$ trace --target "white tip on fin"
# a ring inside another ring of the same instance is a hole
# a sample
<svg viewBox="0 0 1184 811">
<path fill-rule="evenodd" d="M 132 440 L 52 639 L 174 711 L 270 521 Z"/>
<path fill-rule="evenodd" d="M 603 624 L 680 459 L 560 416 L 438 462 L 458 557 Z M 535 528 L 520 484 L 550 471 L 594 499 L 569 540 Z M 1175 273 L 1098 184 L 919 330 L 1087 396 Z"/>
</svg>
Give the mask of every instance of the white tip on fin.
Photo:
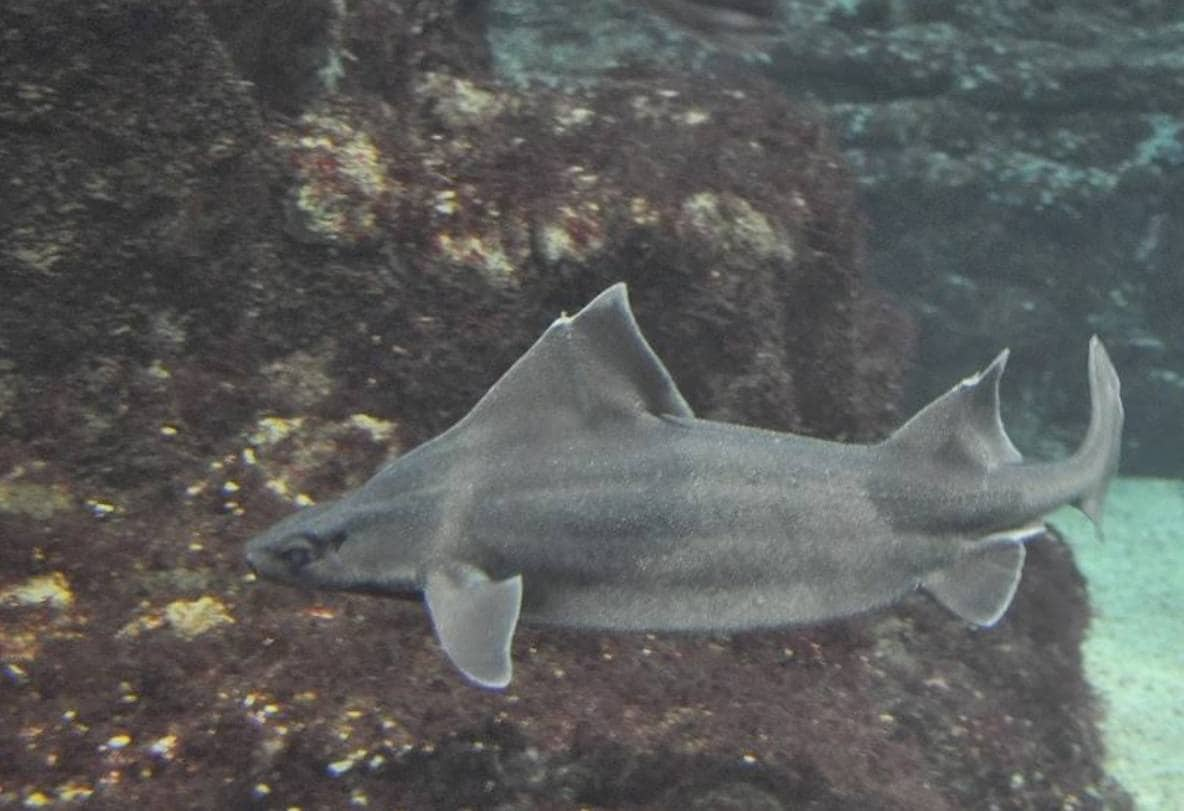
<svg viewBox="0 0 1184 811">
<path fill-rule="evenodd" d="M 984 370 L 966 379 L 921 410 L 887 439 L 885 445 L 919 457 L 933 458 L 948 466 L 967 468 L 977 472 L 992 470 L 1000 465 L 1021 463 L 1022 456 L 1009 438 L 1002 423 L 999 406 L 999 385 L 1009 354 L 1005 348 Z"/>
<path fill-rule="evenodd" d="M 425 599 L 437 637 L 447 656 L 470 681 L 483 688 L 505 688 L 512 679 L 511 643 L 519 615 L 522 595 L 522 580 L 521 575 L 493 582 L 484 571 L 466 564 L 457 564 L 434 570 L 428 574 L 424 591 Z"/>
</svg>

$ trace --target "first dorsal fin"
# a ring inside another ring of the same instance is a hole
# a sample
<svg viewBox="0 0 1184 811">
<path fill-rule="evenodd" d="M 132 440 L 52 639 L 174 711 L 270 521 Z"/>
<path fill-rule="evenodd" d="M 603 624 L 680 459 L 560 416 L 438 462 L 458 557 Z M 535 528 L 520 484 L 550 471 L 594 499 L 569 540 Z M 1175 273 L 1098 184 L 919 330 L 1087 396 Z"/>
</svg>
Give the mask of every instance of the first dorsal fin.
<svg viewBox="0 0 1184 811">
<path fill-rule="evenodd" d="M 949 463 L 967 465 L 985 472 L 1004 464 L 1014 464 L 1022 461 L 1022 456 L 1008 436 L 1002 423 L 999 407 L 999 384 L 1009 353 L 1005 348 L 983 371 L 965 380 L 921 410 L 886 440 L 885 447 L 911 454 L 933 457 Z"/>
<path fill-rule="evenodd" d="M 563 316 L 554 321 L 533 346 L 501 377 L 454 430 L 462 431 L 494 426 L 503 431 L 518 429 L 535 433 L 547 427 L 586 427 L 606 420 L 635 418 L 644 413 L 685 417 L 694 416 L 666 369 L 642 335 L 630 309 L 624 282 L 607 288 L 573 317 Z"/>
</svg>

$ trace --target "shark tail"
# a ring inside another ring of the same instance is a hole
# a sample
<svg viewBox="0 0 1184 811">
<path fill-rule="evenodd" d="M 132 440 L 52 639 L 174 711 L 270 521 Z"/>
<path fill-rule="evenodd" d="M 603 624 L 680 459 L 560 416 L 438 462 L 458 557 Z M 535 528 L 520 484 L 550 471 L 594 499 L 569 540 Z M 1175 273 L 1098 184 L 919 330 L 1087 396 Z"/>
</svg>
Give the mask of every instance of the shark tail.
<svg viewBox="0 0 1184 811">
<path fill-rule="evenodd" d="M 985 627 L 993 626 L 1003 616 L 1015 593 L 1021 574 L 1025 555 L 1024 544 L 1045 533 L 1042 521 L 976 539 L 953 565 L 929 574 L 920 584 L 943 605 L 968 622 Z M 1077 471 L 1077 486 L 1068 494 L 1061 492 L 1055 504 L 1047 504 L 1050 509 L 1063 503 L 1066 495 L 1072 495 L 1072 503 L 1090 518 L 1101 538 L 1101 520 L 1105 496 L 1119 463 L 1124 416 L 1118 376 L 1100 340 L 1095 335 L 1089 343 L 1089 386 L 1091 398 L 1091 415 L 1084 439 L 1070 460 L 1051 464 Z M 928 410 L 933 414 L 962 405 L 964 410 L 979 416 L 976 430 L 963 430 L 961 448 L 986 448 L 975 456 L 985 465 L 1019 461 L 1019 454 L 1011 446 L 997 418 L 997 381 L 1007 354 L 1002 354 L 986 371 L 964 383 Z M 991 408 L 966 408 L 955 399 L 961 394 L 969 403 L 988 397 Z M 983 382 L 991 384 L 986 396 L 979 391 Z M 973 421 L 963 420 L 963 426 L 975 426 Z M 991 411 L 994 420 L 982 416 Z"/>
<path fill-rule="evenodd" d="M 1089 343 L 1089 387 L 1091 398 L 1091 416 L 1085 436 L 1074 456 L 1074 461 L 1088 471 L 1088 483 L 1074 502 L 1075 506 L 1088 516 L 1100 533 L 1104 499 L 1119 463 L 1124 416 L 1119 379 L 1107 352 L 1099 339 L 1094 335 Z"/>
</svg>

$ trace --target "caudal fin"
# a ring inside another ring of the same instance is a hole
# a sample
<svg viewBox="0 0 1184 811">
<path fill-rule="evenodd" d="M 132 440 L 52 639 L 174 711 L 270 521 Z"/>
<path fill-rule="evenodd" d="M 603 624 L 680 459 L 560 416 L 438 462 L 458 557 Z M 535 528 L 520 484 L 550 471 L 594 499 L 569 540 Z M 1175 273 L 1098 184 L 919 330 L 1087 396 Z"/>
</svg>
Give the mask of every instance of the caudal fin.
<svg viewBox="0 0 1184 811">
<path fill-rule="evenodd" d="M 1120 381 L 1107 352 L 1098 337 L 1093 336 L 1089 345 L 1089 386 L 1091 398 L 1091 415 L 1086 435 L 1075 455 L 1076 462 L 1090 470 L 1090 483 L 1075 502 L 1076 506 L 1089 517 L 1100 532 L 1104 500 L 1110 483 L 1117 469 L 1120 457 L 1124 412 L 1120 396 Z"/>
</svg>

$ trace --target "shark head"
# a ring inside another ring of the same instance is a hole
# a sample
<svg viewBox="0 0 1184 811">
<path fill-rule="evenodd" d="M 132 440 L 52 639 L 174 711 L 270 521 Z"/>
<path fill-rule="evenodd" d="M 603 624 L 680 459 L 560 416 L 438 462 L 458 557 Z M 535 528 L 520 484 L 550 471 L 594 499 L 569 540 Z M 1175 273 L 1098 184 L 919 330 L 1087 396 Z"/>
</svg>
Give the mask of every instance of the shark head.
<svg viewBox="0 0 1184 811">
<path fill-rule="evenodd" d="M 422 591 L 437 635 L 446 653 L 472 682 L 486 688 L 504 688 L 511 678 L 510 644 L 518 620 L 522 597 L 522 579 L 519 575 L 494 582 L 479 568 L 456 561 L 425 566 L 421 549 L 411 538 L 392 544 L 389 529 L 384 532 L 370 510 L 347 497 L 339 501 L 315 506 L 293 514 L 248 542 L 246 556 L 249 567 L 259 576 L 283 583 L 311 588 L 392 595 Z"/>
<path fill-rule="evenodd" d="M 288 517 L 247 543 L 247 563 L 258 576 L 293 585 L 323 586 L 342 577 L 346 569 L 339 553 L 349 534 L 323 520 L 333 505 L 314 506 Z"/>
<path fill-rule="evenodd" d="M 282 583 L 320 589 L 359 591 L 388 591 L 392 589 L 414 589 L 418 578 L 415 565 L 395 566 L 390 554 L 390 547 L 386 546 L 380 565 L 373 559 L 379 548 L 379 542 L 363 514 L 345 500 L 309 507 L 286 518 L 248 542 L 246 554 L 247 563 L 258 576 Z"/>
</svg>

